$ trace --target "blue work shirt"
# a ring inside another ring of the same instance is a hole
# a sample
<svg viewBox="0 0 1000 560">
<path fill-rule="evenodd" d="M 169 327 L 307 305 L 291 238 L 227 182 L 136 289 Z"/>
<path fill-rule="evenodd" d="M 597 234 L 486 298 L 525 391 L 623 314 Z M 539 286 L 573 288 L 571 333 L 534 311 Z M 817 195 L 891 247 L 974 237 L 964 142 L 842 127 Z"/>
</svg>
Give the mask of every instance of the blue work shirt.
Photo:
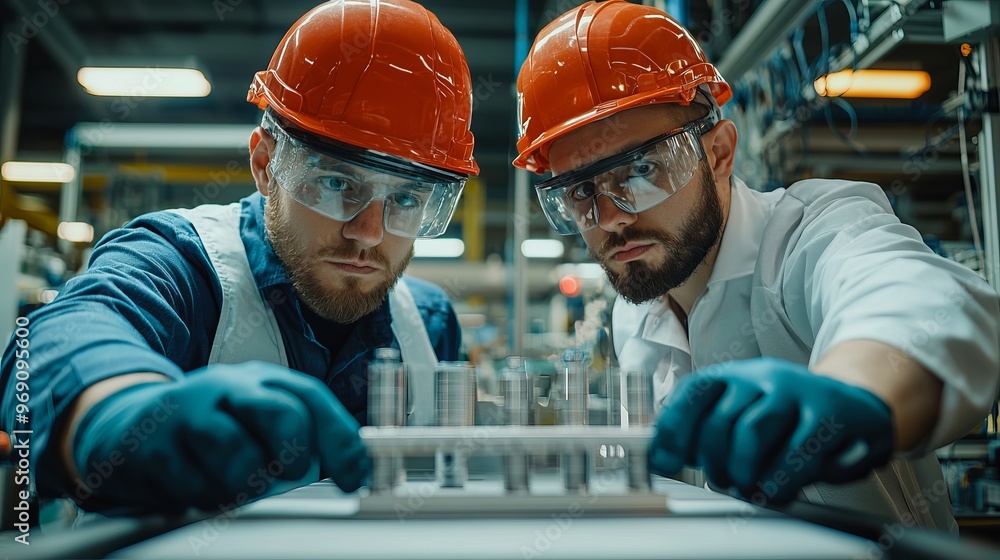
<svg viewBox="0 0 1000 560">
<path fill-rule="evenodd" d="M 5 388 L 0 411 L 0 430 L 29 429 L 37 485 L 41 496 L 59 496 L 70 490 L 56 449 L 47 449 L 53 431 L 60 429 L 70 403 L 86 388 L 112 376 L 137 372 L 157 372 L 176 379 L 207 364 L 220 317 L 222 294 L 219 280 L 197 233 L 188 220 L 172 212 L 157 212 L 140 216 L 122 228 L 108 233 L 94 249 L 88 271 L 68 281 L 56 300 L 29 315 L 28 358 L 19 366 L 28 365 L 30 423 L 16 423 L 15 335 L 5 352 L 0 370 L 0 387 Z M 264 235 L 264 197 L 256 193 L 241 200 L 240 229 L 251 271 L 264 300 L 272 308 L 281 332 L 290 367 L 322 380 L 362 425 L 366 423 L 367 394 L 366 365 L 376 347 L 399 347 L 391 331 L 388 301 L 352 325 L 338 325 L 311 314 L 308 322 L 287 273 Z M 461 334 L 454 310 L 443 291 L 433 284 L 405 277 L 423 320 L 438 361 L 457 360 Z M 320 341 L 343 340 L 336 357 L 318 340 L 316 334 L 334 330 L 344 336 L 319 336 Z"/>
</svg>

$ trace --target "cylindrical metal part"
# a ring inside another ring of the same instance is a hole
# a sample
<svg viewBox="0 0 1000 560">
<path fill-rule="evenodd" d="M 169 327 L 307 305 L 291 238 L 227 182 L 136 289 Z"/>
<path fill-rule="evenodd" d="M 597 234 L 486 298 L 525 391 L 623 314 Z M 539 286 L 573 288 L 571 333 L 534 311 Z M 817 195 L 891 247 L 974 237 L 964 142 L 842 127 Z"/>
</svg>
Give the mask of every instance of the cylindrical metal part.
<svg viewBox="0 0 1000 560">
<path fill-rule="evenodd" d="M 647 453 L 639 451 L 630 451 L 627 457 L 627 479 L 629 488 L 642 491 L 649 490 L 651 486 L 651 479 L 647 462 Z"/>
<path fill-rule="evenodd" d="M 390 456 L 386 457 L 373 457 L 372 475 L 368 485 L 370 490 L 373 494 L 390 492 L 395 488 L 405 482 L 405 472 L 402 457 L 396 456 Z"/>
<path fill-rule="evenodd" d="M 587 354 L 579 350 L 569 349 L 564 351 L 559 369 L 555 393 L 557 412 L 557 423 L 563 425 L 586 425 L 588 421 L 587 401 L 588 397 Z M 559 461 L 565 489 L 569 492 L 586 491 L 589 477 L 589 468 L 588 453 L 584 451 L 575 451 L 562 454 Z"/>
<path fill-rule="evenodd" d="M 588 413 L 587 407 L 588 389 L 588 383 L 586 362 L 587 354 L 579 350 L 569 349 L 564 352 L 560 363 L 553 395 L 557 411 L 557 424 L 564 425 L 587 425 Z"/>
<path fill-rule="evenodd" d="M 533 388 L 528 378 L 524 362 L 521 357 L 511 356 L 506 359 L 506 364 L 501 373 L 501 389 L 504 400 L 505 421 L 507 425 L 520 425 L 525 426 L 530 424 L 531 400 L 533 396 Z"/>
<path fill-rule="evenodd" d="M 477 397 L 476 376 L 476 369 L 470 362 L 440 362 L 434 371 L 436 424 L 440 426 L 473 426 L 475 422 L 475 409 Z M 467 460 L 465 452 L 439 449 L 435 455 L 437 481 L 441 487 L 463 487 L 468 477 Z"/>
<path fill-rule="evenodd" d="M 503 394 L 505 419 L 508 425 L 526 426 L 530 424 L 531 400 L 534 396 L 533 385 L 529 382 L 523 357 L 511 356 L 506 359 L 506 364 L 501 373 L 501 389 Z M 508 451 L 503 456 L 505 488 L 508 492 L 526 492 L 529 488 L 529 457 L 526 453 L 515 451 Z"/>
<path fill-rule="evenodd" d="M 407 418 L 407 382 L 406 369 L 400 360 L 400 350 L 393 348 L 377 348 L 374 352 L 374 358 L 367 366 L 368 388 L 368 424 L 372 426 L 404 426 Z M 388 492 L 406 480 L 402 457 L 373 457 L 373 470 L 369 488 L 373 493 Z"/>
<path fill-rule="evenodd" d="M 475 424 L 475 412 L 477 392 L 476 379 L 476 369 L 470 362 L 440 362 L 435 370 L 435 399 L 436 425 L 443 426 L 471 426 Z"/>
<path fill-rule="evenodd" d="M 621 372 L 622 416 L 622 425 L 626 427 L 647 426 L 653 424 L 653 390 L 652 373 L 641 370 L 628 370 Z"/>
<path fill-rule="evenodd" d="M 607 424 L 611 426 L 618 426 L 622 425 L 622 410 L 621 375 L 620 368 L 610 364 L 606 366 L 607 390 Z"/>
<path fill-rule="evenodd" d="M 468 478 L 468 470 L 466 453 L 462 451 L 453 451 L 438 449 L 435 454 L 435 470 L 437 483 L 443 488 L 463 488 Z"/>
<path fill-rule="evenodd" d="M 406 424 L 407 408 L 407 379 L 405 366 L 401 363 L 399 350 L 392 348 L 376 348 L 374 358 L 367 366 L 368 388 L 368 424 L 372 426 L 402 426 Z"/>
<path fill-rule="evenodd" d="M 560 469 L 562 473 L 564 488 L 569 492 L 583 492 L 587 490 L 589 479 L 590 457 L 586 451 L 576 451 L 578 452 L 565 453 L 561 455 L 559 459 Z"/>
<path fill-rule="evenodd" d="M 527 492 L 529 489 L 529 456 L 522 451 L 504 453 L 503 460 L 505 489 L 509 492 Z"/>
<path fill-rule="evenodd" d="M 622 426 L 626 428 L 633 428 L 649 426 L 653 423 L 653 373 L 642 370 L 621 371 L 622 401 L 621 406 Z M 649 490 L 651 483 L 650 474 L 648 470 L 647 457 L 645 452 L 634 450 L 630 450 L 627 455 L 627 478 L 629 488 L 642 491 Z"/>
</svg>

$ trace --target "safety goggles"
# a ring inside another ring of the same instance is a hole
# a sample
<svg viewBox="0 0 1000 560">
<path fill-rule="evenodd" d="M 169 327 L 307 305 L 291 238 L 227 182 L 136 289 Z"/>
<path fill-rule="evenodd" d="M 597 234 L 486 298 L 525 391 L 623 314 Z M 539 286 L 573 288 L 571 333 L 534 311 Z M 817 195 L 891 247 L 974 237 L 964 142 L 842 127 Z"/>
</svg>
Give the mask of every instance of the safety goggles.
<svg viewBox="0 0 1000 560">
<path fill-rule="evenodd" d="M 570 235 L 594 228 L 599 223 L 598 196 L 606 196 L 621 210 L 634 215 L 661 203 L 690 182 L 705 154 L 698 138 L 718 124 L 719 114 L 711 110 L 708 115 L 679 128 L 651 139 L 631 150 L 599 160 L 580 168 L 538 183 L 535 188 L 543 211 L 553 229 L 559 234 Z"/>
<path fill-rule="evenodd" d="M 337 221 L 350 222 L 375 201 L 383 201 L 383 226 L 386 231 L 400 237 L 413 238 L 434 238 L 444 233 L 455 210 L 467 177 L 373 151 L 321 140 L 304 132 L 281 125 L 268 110 L 262 122 L 263 128 L 275 139 L 276 145 L 269 167 L 276 182 L 298 202 L 323 215 Z"/>
</svg>

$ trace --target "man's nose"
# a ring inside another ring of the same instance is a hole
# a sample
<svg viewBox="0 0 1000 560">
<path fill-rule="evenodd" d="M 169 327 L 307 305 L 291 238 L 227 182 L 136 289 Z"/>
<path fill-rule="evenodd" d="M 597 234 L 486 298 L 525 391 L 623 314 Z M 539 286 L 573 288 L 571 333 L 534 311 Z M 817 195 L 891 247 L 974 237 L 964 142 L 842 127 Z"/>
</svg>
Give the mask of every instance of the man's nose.
<svg viewBox="0 0 1000 560">
<path fill-rule="evenodd" d="M 598 225 L 607 232 L 619 232 L 633 223 L 637 220 L 637 214 L 630 213 L 623 210 L 616 205 L 610 195 L 603 193 L 596 195 L 594 201 L 597 211 Z"/>
<path fill-rule="evenodd" d="M 355 240 L 364 248 L 374 247 L 382 241 L 384 233 L 383 220 L 385 201 L 381 199 L 375 199 L 359 214 L 343 226 L 342 233 L 345 238 Z"/>
</svg>

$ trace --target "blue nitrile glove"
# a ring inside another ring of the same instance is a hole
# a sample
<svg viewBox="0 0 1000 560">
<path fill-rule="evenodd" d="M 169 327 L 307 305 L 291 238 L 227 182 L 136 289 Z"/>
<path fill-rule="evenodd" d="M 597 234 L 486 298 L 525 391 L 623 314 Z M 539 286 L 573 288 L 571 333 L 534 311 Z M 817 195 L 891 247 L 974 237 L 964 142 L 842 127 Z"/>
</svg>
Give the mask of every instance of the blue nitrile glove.
<svg viewBox="0 0 1000 560">
<path fill-rule="evenodd" d="M 685 465 L 703 467 L 707 479 L 715 486 L 728 489 L 733 487 L 746 499 L 782 504 L 793 499 L 801 487 L 814 482 L 846 482 L 861 478 L 888 461 L 894 448 L 892 413 L 882 400 L 867 390 L 810 372 L 805 366 L 773 358 L 757 358 L 711 366 L 683 378 L 672 391 L 658 420 L 649 455 L 651 472 L 667 476 L 677 473 Z"/>
<path fill-rule="evenodd" d="M 274 493 L 276 483 L 288 488 L 291 480 L 305 484 L 328 476 L 347 493 L 356 490 L 370 473 L 371 461 L 359 435 L 359 425 L 324 384 L 312 377 L 261 361 L 236 365 L 212 365 L 191 373 L 181 381 L 144 384 L 126 389 L 98 403 L 81 421 L 74 442 L 74 461 L 80 475 L 101 503 L 164 512 L 177 512 L 192 506 L 207 510 L 249 501 Z"/>
</svg>

